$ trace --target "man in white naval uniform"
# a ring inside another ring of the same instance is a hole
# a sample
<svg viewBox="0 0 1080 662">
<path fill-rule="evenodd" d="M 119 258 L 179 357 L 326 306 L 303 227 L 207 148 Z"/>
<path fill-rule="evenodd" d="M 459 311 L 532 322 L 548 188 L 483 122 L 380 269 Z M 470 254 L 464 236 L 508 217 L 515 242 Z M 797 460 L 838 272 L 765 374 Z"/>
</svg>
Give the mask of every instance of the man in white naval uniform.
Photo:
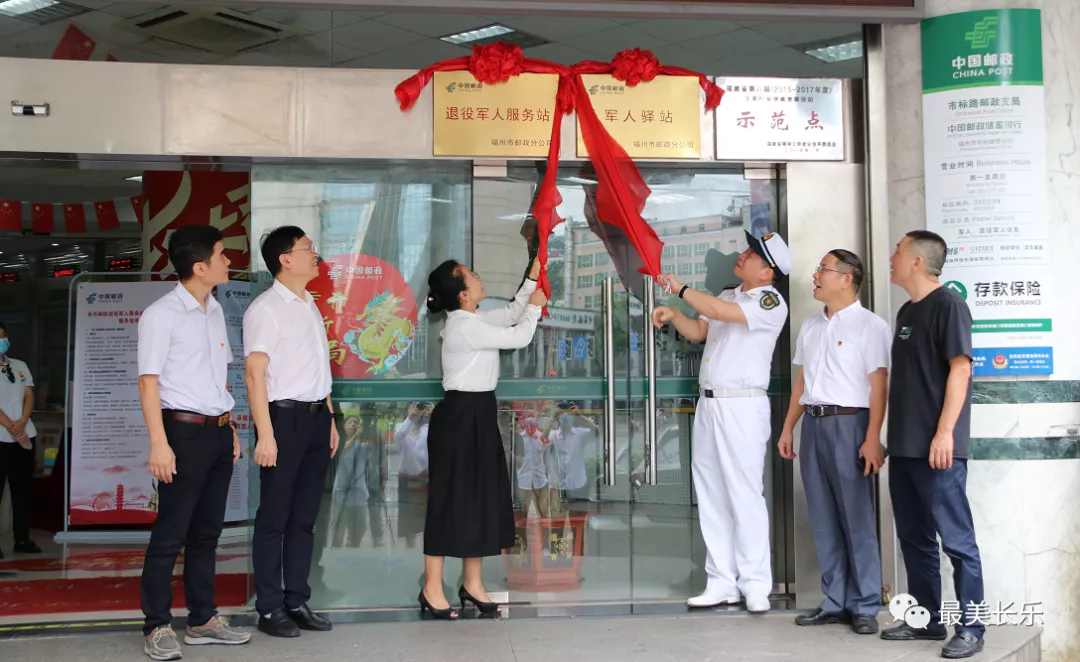
<svg viewBox="0 0 1080 662">
<path fill-rule="evenodd" d="M 701 316 L 693 320 L 673 307 L 657 307 L 651 319 L 657 327 L 670 323 L 690 342 L 706 342 L 700 370 L 700 390 L 693 433 L 693 477 L 703 538 L 707 548 L 706 570 L 708 579 L 705 591 L 687 602 L 691 608 L 741 603 L 740 593 L 745 598 L 747 610 L 755 614 L 768 611 L 772 581 L 768 515 L 763 486 L 764 463 L 771 435 L 770 405 L 767 393 L 775 344 L 787 318 L 787 305 L 774 286 L 777 278 L 791 272 L 790 252 L 781 237 L 773 232 L 760 239 L 746 233 L 749 248 L 740 255 L 733 272 L 742 284 L 724 290 L 718 297 L 688 288 L 669 274 L 662 274 L 657 282 L 687 302 Z"/>
</svg>

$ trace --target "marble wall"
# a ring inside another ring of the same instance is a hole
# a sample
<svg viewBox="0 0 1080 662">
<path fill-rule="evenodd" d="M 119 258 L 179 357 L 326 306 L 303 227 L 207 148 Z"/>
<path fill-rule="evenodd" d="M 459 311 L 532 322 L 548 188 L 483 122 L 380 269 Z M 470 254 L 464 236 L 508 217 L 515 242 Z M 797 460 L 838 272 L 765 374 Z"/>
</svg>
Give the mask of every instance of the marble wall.
<svg viewBox="0 0 1080 662">
<path fill-rule="evenodd" d="M 1011 7 L 1037 8 L 1042 11 L 1047 137 L 1048 210 L 1058 299 L 1054 311 L 1055 373 L 1049 382 L 1001 378 L 977 383 L 973 408 L 973 459 L 970 464 L 968 489 L 983 557 L 987 603 L 1022 607 L 1024 602 L 1037 602 L 1044 613 L 1043 659 L 1055 662 L 1080 660 L 1080 463 L 1080 346 L 1071 341 L 1080 333 L 1080 299 L 1069 291 L 1080 256 L 1080 110 L 1075 99 L 1080 92 L 1080 50 L 1074 42 L 1080 31 L 1080 3 L 1075 0 L 926 0 L 927 15 L 932 16 L 975 10 Z M 922 128 L 920 27 L 916 24 L 884 27 L 883 42 L 885 62 L 887 139 L 881 148 L 887 150 L 887 216 L 891 243 L 896 243 L 909 230 L 925 227 L 924 170 L 922 147 Z M 888 296 L 893 316 L 907 296 L 893 285 Z M 946 560 L 941 569 L 948 599 L 952 599 L 951 570 Z"/>
</svg>

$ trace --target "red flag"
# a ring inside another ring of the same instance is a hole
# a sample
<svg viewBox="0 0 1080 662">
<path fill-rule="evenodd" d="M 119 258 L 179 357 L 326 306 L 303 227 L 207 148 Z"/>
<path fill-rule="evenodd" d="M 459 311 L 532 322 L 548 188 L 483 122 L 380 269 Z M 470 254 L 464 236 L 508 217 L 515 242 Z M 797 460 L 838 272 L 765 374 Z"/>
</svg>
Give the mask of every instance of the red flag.
<svg viewBox="0 0 1080 662">
<path fill-rule="evenodd" d="M 32 228 L 34 233 L 39 234 L 52 234 L 54 227 L 54 214 L 53 205 L 49 203 L 33 203 L 32 208 Z"/>
<path fill-rule="evenodd" d="M 4 200 L 0 202 L 0 230 L 22 231 L 22 203 L 18 201 Z"/>
<path fill-rule="evenodd" d="M 63 209 L 65 224 L 65 231 L 68 233 L 84 233 L 87 231 L 84 205 L 80 204 L 64 204 Z"/>
<path fill-rule="evenodd" d="M 145 196 L 135 196 L 130 199 L 137 219 L 141 226 L 144 222 L 144 212 Z"/>
<path fill-rule="evenodd" d="M 96 203 L 95 207 L 98 221 L 98 226 L 100 230 L 111 230 L 120 228 L 120 223 L 116 207 L 114 201 L 105 201 Z"/>
<path fill-rule="evenodd" d="M 119 62 L 119 61 L 116 57 L 111 54 L 108 54 L 106 60 L 106 61 L 111 62 Z"/>
<path fill-rule="evenodd" d="M 72 23 L 68 28 L 52 55 L 52 59 L 69 60 L 89 60 L 96 44 L 92 39 Z"/>
</svg>

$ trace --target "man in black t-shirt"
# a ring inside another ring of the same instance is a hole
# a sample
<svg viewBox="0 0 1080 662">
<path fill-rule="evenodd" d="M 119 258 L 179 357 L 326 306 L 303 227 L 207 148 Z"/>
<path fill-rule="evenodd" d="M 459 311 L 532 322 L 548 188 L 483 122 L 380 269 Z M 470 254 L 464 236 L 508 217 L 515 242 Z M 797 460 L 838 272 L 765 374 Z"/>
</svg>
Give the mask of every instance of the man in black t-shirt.
<svg viewBox="0 0 1080 662">
<path fill-rule="evenodd" d="M 941 623 L 941 594 L 938 540 L 953 563 L 955 592 L 963 614 L 955 624 L 955 636 L 943 647 L 944 658 L 967 658 L 983 649 L 984 624 L 979 621 L 977 606 L 984 603 L 981 561 L 966 491 L 967 461 L 969 452 L 972 375 L 972 317 L 966 302 L 938 281 L 946 257 L 946 244 L 940 236 L 928 231 L 912 231 L 901 239 L 891 260 L 892 281 L 905 290 L 911 299 L 898 312 L 892 347 L 889 398 L 888 448 L 891 461 L 889 484 L 897 531 L 908 577 L 908 593 L 931 614 L 930 625 L 920 628 L 905 623 L 882 632 L 881 637 L 889 640 L 946 639 L 946 623 Z"/>
</svg>

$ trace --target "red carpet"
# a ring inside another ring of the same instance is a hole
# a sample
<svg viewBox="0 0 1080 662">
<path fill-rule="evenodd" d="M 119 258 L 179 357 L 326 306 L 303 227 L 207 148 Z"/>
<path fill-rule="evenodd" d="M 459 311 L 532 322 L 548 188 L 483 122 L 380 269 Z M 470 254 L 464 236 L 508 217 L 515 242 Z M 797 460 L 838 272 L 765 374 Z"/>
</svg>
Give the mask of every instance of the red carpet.
<svg viewBox="0 0 1080 662">
<path fill-rule="evenodd" d="M 124 577 L 69 579 L 54 579 L 31 581 L 0 581 L 0 616 L 18 616 L 95 611 L 140 610 L 140 576 Z M 245 573 L 217 575 L 215 602 L 219 607 L 244 606 L 248 601 L 248 584 L 250 575 Z M 178 575 L 173 578 L 173 611 L 179 615 L 185 605 L 182 577 Z"/>
</svg>

